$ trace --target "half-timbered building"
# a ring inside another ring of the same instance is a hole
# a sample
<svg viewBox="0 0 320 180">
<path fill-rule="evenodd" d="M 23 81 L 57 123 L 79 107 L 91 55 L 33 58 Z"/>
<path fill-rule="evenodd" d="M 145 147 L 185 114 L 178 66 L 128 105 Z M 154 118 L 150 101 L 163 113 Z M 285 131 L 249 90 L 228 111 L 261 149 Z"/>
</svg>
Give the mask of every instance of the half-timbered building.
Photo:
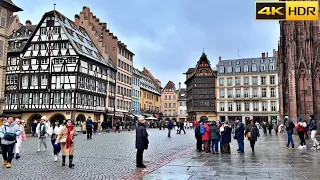
<svg viewBox="0 0 320 180">
<path fill-rule="evenodd" d="M 185 73 L 186 77 L 185 83 L 187 87 L 187 104 L 188 120 L 198 120 L 202 117 L 206 117 L 209 120 L 216 120 L 215 93 L 215 83 L 216 75 L 211 67 L 210 62 L 207 57 L 207 56 L 204 52 L 198 61 L 195 68 L 191 68 Z"/>
<path fill-rule="evenodd" d="M 31 35 L 21 53 L 20 58 L 16 60 L 16 65 L 9 66 L 7 70 L 7 77 L 14 75 L 18 77 L 12 81 L 18 86 L 16 90 L 8 88 L 6 92 L 7 101 L 5 107 L 5 112 L 18 114 L 24 119 L 30 122 L 40 115 L 46 116 L 50 121 L 68 119 L 75 119 L 79 123 L 90 116 L 96 120 L 103 120 L 109 103 L 114 101 L 116 68 L 107 60 L 103 57 L 88 35 L 85 29 L 80 26 L 79 22 L 75 23 L 57 11 L 51 11 L 44 14 L 40 22 Z"/>
</svg>

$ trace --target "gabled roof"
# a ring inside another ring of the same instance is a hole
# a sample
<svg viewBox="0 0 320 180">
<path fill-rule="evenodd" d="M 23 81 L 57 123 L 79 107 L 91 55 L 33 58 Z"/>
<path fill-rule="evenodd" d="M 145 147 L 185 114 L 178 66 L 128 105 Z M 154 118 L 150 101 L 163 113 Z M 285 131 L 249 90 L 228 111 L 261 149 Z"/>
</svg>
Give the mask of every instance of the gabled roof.
<svg viewBox="0 0 320 180">
<path fill-rule="evenodd" d="M 200 63 L 204 61 L 205 62 L 208 64 L 209 64 L 210 69 L 213 75 L 214 75 L 214 73 L 211 66 L 209 59 L 208 59 L 206 54 L 203 52 L 200 58 L 197 63 L 196 67 L 192 73 L 190 73 L 191 75 L 186 81 L 186 82 L 196 74 L 197 70 L 199 67 Z"/>
<path fill-rule="evenodd" d="M 168 82 L 164 88 L 165 89 L 172 89 L 176 90 L 175 85 L 172 81 L 168 81 Z"/>
<path fill-rule="evenodd" d="M 197 68 L 189 68 L 187 72 L 183 74 L 192 74 L 195 70 Z"/>
<path fill-rule="evenodd" d="M 13 32 L 9 37 L 9 41 L 8 52 L 22 52 L 22 51 L 27 43 L 29 38 L 31 37 L 37 26 L 38 25 L 32 25 L 28 26 L 22 26 L 18 29 Z M 21 43 L 17 48 L 16 43 Z"/>
<path fill-rule="evenodd" d="M 12 0 L 0 0 L 0 4 L 9 9 L 13 11 L 14 12 L 23 11 L 23 10 L 12 2 Z"/>
</svg>

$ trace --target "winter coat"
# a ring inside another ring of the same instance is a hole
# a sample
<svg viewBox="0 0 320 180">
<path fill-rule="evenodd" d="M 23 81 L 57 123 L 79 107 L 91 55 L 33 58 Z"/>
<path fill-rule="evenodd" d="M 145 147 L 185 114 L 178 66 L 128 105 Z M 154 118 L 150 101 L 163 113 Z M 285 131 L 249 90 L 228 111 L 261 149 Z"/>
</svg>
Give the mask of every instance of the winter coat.
<svg viewBox="0 0 320 180">
<path fill-rule="evenodd" d="M 245 134 L 246 137 L 249 131 L 250 133 L 251 131 L 251 137 L 248 137 L 248 140 L 257 141 L 258 137 L 260 137 L 260 135 L 258 127 L 256 125 L 252 126 L 248 125 L 250 126 L 247 126 Z"/>
<path fill-rule="evenodd" d="M 214 125 L 213 125 L 211 126 L 210 127 L 210 139 L 212 140 L 216 140 L 220 139 L 220 128 L 218 126 Z"/>
<path fill-rule="evenodd" d="M 307 125 L 305 122 L 299 122 L 296 126 L 297 131 L 304 132 L 305 132 Z"/>
<path fill-rule="evenodd" d="M 238 122 L 235 128 L 235 135 L 236 137 L 243 138 L 244 134 L 244 124 L 242 122 Z"/>
<path fill-rule="evenodd" d="M 309 127 L 310 131 L 315 130 L 317 130 L 317 126 L 316 119 L 312 119 L 310 122 L 310 123 Z"/>
<path fill-rule="evenodd" d="M 106 128 L 110 128 L 110 121 L 107 121 L 106 124 Z"/>
<path fill-rule="evenodd" d="M 210 140 L 210 128 L 205 122 L 204 126 L 205 132 L 202 136 L 202 140 Z"/>
<path fill-rule="evenodd" d="M 231 142 L 231 138 L 232 128 L 228 126 L 226 126 L 225 125 L 224 130 L 222 134 L 222 140 L 224 143 L 228 143 Z"/>
<path fill-rule="evenodd" d="M 60 144 L 61 146 L 62 155 L 65 156 L 74 155 L 75 147 L 75 136 L 77 136 L 77 131 L 76 133 L 75 127 L 70 133 L 71 143 L 69 148 L 67 148 L 66 143 L 62 143 Z M 60 142 L 58 141 L 62 138 L 67 138 L 68 134 L 68 130 L 66 126 L 62 126 L 62 128 L 60 125 L 61 129 L 59 135 L 57 137 L 56 142 Z"/>
<path fill-rule="evenodd" d="M 86 122 L 86 129 L 92 129 L 93 127 L 93 121 L 88 119 Z"/>
<path fill-rule="evenodd" d="M 12 123 L 10 127 L 8 123 L 6 123 L 0 127 L 0 134 L 1 144 L 5 145 L 12 144 L 16 142 L 16 140 L 12 141 L 8 141 L 4 139 L 3 140 L 4 135 L 7 131 L 7 133 L 13 133 L 17 135 L 15 136 L 19 136 L 22 133 L 20 127 L 17 125 Z"/>
<path fill-rule="evenodd" d="M 197 138 L 201 138 L 202 136 L 200 132 L 200 124 L 198 124 L 195 128 L 194 133 L 195 131 L 195 137 Z"/>
<path fill-rule="evenodd" d="M 172 130 L 173 126 L 172 122 L 170 120 L 167 125 L 167 128 L 170 130 Z"/>
<path fill-rule="evenodd" d="M 61 124 L 60 126 L 58 126 L 56 125 L 53 130 L 53 126 L 50 127 L 48 131 L 48 135 L 51 136 L 51 139 L 56 139 L 58 135 L 59 135 L 62 128 Z"/>
<path fill-rule="evenodd" d="M 136 149 L 148 149 L 148 145 L 149 143 L 148 138 L 148 134 L 147 132 L 144 124 L 140 124 L 139 122 L 137 129 L 136 127 Z"/>
<path fill-rule="evenodd" d="M 36 128 L 36 133 L 40 139 L 40 137 L 46 137 L 48 134 L 49 128 L 51 127 L 47 126 L 47 123 L 38 123 L 37 127 Z M 43 136 L 41 136 L 41 131 L 44 130 L 45 132 Z M 41 126 L 41 130 L 40 128 Z"/>
<path fill-rule="evenodd" d="M 17 144 L 20 149 L 22 145 L 22 140 L 26 141 L 24 140 L 26 140 L 26 136 L 24 128 L 22 125 L 19 125 L 21 132 L 21 133 L 18 137 L 17 135 L 17 139 L 19 139 L 18 143 Z"/>
<path fill-rule="evenodd" d="M 35 132 L 36 131 L 37 123 L 32 123 L 32 128 L 31 126 L 32 132 Z"/>
</svg>

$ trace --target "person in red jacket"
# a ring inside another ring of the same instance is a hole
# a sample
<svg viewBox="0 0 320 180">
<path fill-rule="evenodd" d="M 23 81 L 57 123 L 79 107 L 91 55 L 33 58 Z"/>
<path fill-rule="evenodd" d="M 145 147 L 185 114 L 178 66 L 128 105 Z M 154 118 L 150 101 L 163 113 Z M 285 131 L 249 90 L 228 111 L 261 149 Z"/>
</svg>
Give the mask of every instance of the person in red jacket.
<svg viewBox="0 0 320 180">
<path fill-rule="evenodd" d="M 198 124 L 198 123 L 195 119 L 193 122 L 193 127 L 195 128 Z"/>
<path fill-rule="evenodd" d="M 303 122 L 301 117 L 299 117 L 298 122 L 297 126 L 296 124 L 296 129 L 297 129 L 300 140 L 300 146 L 297 148 L 301 150 L 306 149 L 306 145 L 305 141 L 304 134 L 306 130 L 307 124 L 304 122 Z"/>
<path fill-rule="evenodd" d="M 205 121 L 204 124 L 204 129 L 205 131 L 203 135 L 202 134 L 202 138 L 204 145 L 204 152 L 209 153 L 209 149 L 210 133 L 210 128 L 207 123 L 209 122 L 207 121 Z"/>
</svg>

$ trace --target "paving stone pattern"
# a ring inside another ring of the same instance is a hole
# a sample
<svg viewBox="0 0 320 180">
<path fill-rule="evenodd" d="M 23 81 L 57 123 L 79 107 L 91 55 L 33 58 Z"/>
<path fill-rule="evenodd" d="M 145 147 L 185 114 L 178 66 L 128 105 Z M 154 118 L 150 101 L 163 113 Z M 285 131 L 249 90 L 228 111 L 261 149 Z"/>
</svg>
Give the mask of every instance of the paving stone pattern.
<svg viewBox="0 0 320 180">
<path fill-rule="evenodd" d="M 217 179 L 230 180 L 234 179 L 239 180 L 274 179 L 290 180 L 313 179 L 320 179 L 320 151 L 310 150 L 311 144 L 311 140 L 307 140 L 308 149 L 303 151 L 296 149 L 289 150 L 283 147 L 286 143 L 287 138 L 284 133 L 278 136 L 261 137 L 256 144 L 255 154 L 251 152 L 249 141 L 245 140 L 245 154 L 241 155 L 236 152 L 237 146 L 234 140 L 231 145 L 232 154 L 212 154 L 193 151 L 182 157 L 174 160 L 158 169 L 140 179 L 147 180 L 213 180 Z M 295 136 L 294 141 L 296 145 L 299 145 L 299 141 L 297 136 Z"/>
<path fill-rule="evenodd" d="M 101 135 L 95 135 L 92 140 L 87 140 L 86 135 L 80 134 L 76 139 L 76 147 L 74 161 L 76 165 L 74 169 L 70 169 L 67 167 L 61 167 L 61 157 L 58 162 L 53 162 L 54 158 L 51 143 L 47 137 L 47 143 L 49 147 L 46 152 L 37 152 L 37 138 L 30 137 L 22 144 L 21 157 L 19 160 L 13 160 L 11 170 L 0 166 L 1 175 L 0 179 L 11 180 L 48 180 L 46 179 L 85 180 L 89 179 L 92 180 L 101 179 L 105 180 L 112 179 L 112 180 L 119 179 L 136 172 L 135 163 L 136 150 L 135 147 L 135 131 L 124 131 L 120 133 L 104 133 Z M 163 164 L 154 165 L 163 161 L 169 163 L 168 157 L 174 158 L 174 154 L 185 151 L 195 144 L 194 134 L 192 130 L 188 130 L 186 135 L 179 135 L 173 134 L 171 139 L 167 137 L 167 130 L 148 129 L 150 143 L 149 148 L 144 154 L 144 160 L 146 165 L 158 168 Z"/>
</svg>

